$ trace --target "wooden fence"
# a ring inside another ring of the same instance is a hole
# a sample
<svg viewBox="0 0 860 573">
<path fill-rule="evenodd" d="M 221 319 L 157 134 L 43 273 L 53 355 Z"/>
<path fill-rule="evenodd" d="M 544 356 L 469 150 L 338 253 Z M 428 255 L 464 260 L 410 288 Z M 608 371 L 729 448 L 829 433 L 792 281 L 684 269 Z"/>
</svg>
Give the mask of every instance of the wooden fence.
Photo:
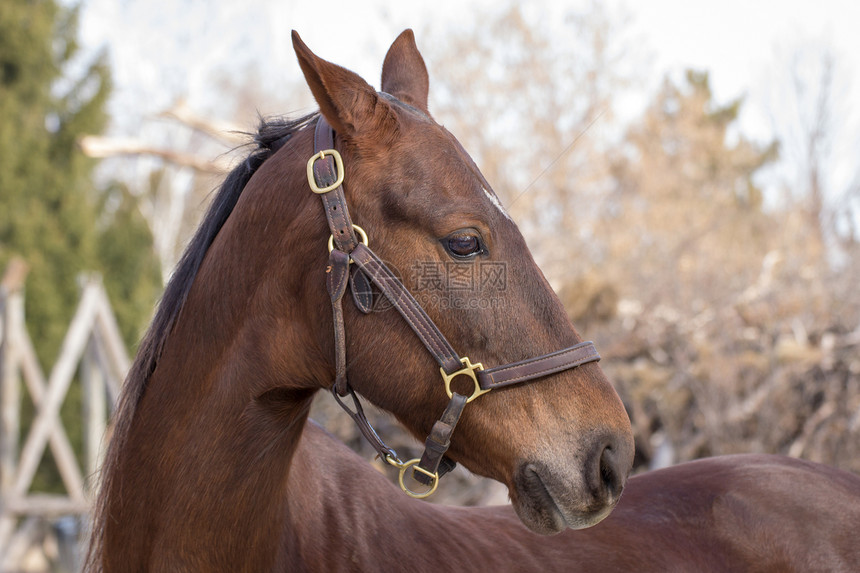
<svg viewBox="0 0 860 573">
<path fill-rule="evenodd" d="M 25 325 L 23 288 L 27 271 L 24 261 L 12 260 L 0 284 L 0 572 L 23 570 L 22 560 L 43 540 L 46 523 L 64 516 L 84 516 L 89 512 L 91 492 L 103 449 L 107 417 L 115 404 L 121 383 L 129 366 L 128 356 L 100 278 L 94 274 L 80 278 L 80 301 L 63 342 L 60 353 L 48 377 L 43 373 Z M 60 417 L 60 410 L 71 384 L 76 378 L 82 384 L 84 468 L 80 466 Z M 33 479 L 47 448 L 51 451 L 66 491 L 62 496 L 30 492 Z M 26 435 L 22 435 L 20 414 L 25 390 L 34 404 L 35 415 Z"/>
</svg>

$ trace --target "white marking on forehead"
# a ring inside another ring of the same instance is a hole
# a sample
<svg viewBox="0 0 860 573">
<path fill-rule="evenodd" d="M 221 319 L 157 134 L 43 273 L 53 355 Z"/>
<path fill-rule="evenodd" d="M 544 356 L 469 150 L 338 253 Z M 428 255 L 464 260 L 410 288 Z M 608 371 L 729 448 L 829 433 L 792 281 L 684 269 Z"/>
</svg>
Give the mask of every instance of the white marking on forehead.
<svg viewBox="0 0 860 573">
<path fill-rule="evenodd" d="M 513 222 L 513 221 L 495 194 L 482 186 L 481 188 L 492 204 L 499 210 L 502 215 L 510 221 Z"/>
</svg>

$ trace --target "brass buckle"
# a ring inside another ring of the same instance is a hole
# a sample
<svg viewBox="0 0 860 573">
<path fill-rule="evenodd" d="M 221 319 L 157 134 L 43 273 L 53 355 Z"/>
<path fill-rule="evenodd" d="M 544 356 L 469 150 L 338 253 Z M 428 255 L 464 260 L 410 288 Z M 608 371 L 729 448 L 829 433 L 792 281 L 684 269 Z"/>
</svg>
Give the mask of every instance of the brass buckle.
<svg viewBox="0 0 860 573">
<path fill-rule="evenodd" d="M 307 174 L 309 185 L 312 191 L 317 194 L 323 194 L 331 191 L 337 188 L 343 183 L 344 177 L 344 170 L 342 158 L 338 151 L 334 149 L 323 150 L 313 156 L 308 160 L 307 167 Z M 337 175 L 337 179 L 333 184 L 323 188 L 319 187 L 314 176 L 313 167 L 316 161 L 320 159 L 324 159 L 326 155 L 332 156 L 335 160 Z"/>
<path fill-rule="evenodd" d="M 399 470 L 399 475 L 398 479 L 401 489 L 410 497 L 418 499 L 422 499 L 428 497 L 434 493 L 438 487 L 439 479 L 438 473 L 432 473 L 424 469 L 417 465 L 421 460 L 417 458 L 413 459 L 406 462 L 402 462 L 398 459 L 388 455 L 385 460 Z M 405 474 L 408 469 L 414 466 L 414 469 L 430 477 L 433 481 L 430 489 L 424 492 L 416 492 L 410 489 L 405 483 Z"/>
<path fill-rule="evenodd" d="M 467 404 L 479 396 L 488 393 L 492 389 L 482 389 L 478 381 L 475 371 L 484 369 L 481 363 L 472 364 L 467 356 L 460 359 L 465 367 L 449 375 L 445 372 L 444 368 L 439 368 L 445 385 L 445 390 L 449 398 L 453 398 L 453 394 L 451 388 L 451 382 L 457 375 L 465 375 L 471 378 L 474 384 L 474 391 L 467 399 Z"/>
<path fill-rule="evenodd" d="M 355 230 L 359 237 L 359 242 L 363 244 L 364 246 L 368 247 L 368 237 L 365 231 L 360 227 L 358 225 L 352 224 L 353 229 Z M 328 243 L 328 252 L 331 253 L 334 248 L 334 238 L 331 234 Z M 352 259 L 349 260 L 352 262 Z"/>
</svg>

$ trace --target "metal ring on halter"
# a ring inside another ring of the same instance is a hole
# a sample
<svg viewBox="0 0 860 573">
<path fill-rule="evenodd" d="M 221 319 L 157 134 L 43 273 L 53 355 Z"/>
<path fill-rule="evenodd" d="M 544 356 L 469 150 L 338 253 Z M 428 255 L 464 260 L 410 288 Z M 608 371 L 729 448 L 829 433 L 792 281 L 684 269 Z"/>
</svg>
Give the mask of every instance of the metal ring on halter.
<svg viewBox="0 0 860 573">
<path fill-rule="evenodd" d="M 417 458 L 404 462 L 400 462 L 391 458 L 391 456 L 387 456 L 387 461 L 399 469 L 399 475 L 398 479 L 401 489 L 410 497 L 418 499 L 422 499 L 428 497 L 434 493 L 438 487 L 439 479 L 438 473 L 432 473 L 424 469 L 417 465 L 421 460 Z M 408 488 L 405 482 L 404 477 L 407 470 L 414 466 L 414 471 L 418 471 L 428 476 L 433 480 L 430 489 L 425 492 L 416 492 Z"/>
<path fill-rule="evenodd" d="M 352 226 L 354 230 L 355 230 L 359 237 L 359 241 L 366 246 L 368 246 L 368 237 L 366 233 L 362 228 L 357 225 L 353 224 Z M 328 251 L 330 254 L 334 247 L 334 236 L 330 235 L 328 242 Z M 352 262 L 351 258 L 349 262 Z"/>
</svg>

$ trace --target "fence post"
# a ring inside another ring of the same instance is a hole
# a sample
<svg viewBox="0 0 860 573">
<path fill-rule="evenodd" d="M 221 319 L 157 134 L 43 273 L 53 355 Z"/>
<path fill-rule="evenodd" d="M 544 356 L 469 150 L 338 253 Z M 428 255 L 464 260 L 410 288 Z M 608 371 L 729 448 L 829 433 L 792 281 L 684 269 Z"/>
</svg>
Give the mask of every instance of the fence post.
<svg viewBox="0 0 860 573">
<path fill-rule="evenodd" d="M 100 465 L 100 450 L 105 433 L 106 405 L 106 379 L 103 372 L 108 366 L 106 361 L 99 351 L 101 344 L 98 328 L 93 328 L 81 361 L 82 403 L 82 414 L 84 437 L 84 453 L 85 465 L 84 470 L 88 488 L 92 488 L 95 484 L 94 476 Z M 83 275 L 79 280 L 82 294 L 86 284 L 98 283 L 101 288 L 100 278 L 97 274 Z"/>
<path fill-rule="evenodd" d="M 15 480 L 20 433 L 20 421 L 21 383 L 18 371 L 18 359 L 19 337 L 24 327 L 24 307 L 23 284 L 29 269 L 22 259 L 13 258 L 9 263 L 0 285 L 0 497 L 10 492 Z"/>
</svg>

